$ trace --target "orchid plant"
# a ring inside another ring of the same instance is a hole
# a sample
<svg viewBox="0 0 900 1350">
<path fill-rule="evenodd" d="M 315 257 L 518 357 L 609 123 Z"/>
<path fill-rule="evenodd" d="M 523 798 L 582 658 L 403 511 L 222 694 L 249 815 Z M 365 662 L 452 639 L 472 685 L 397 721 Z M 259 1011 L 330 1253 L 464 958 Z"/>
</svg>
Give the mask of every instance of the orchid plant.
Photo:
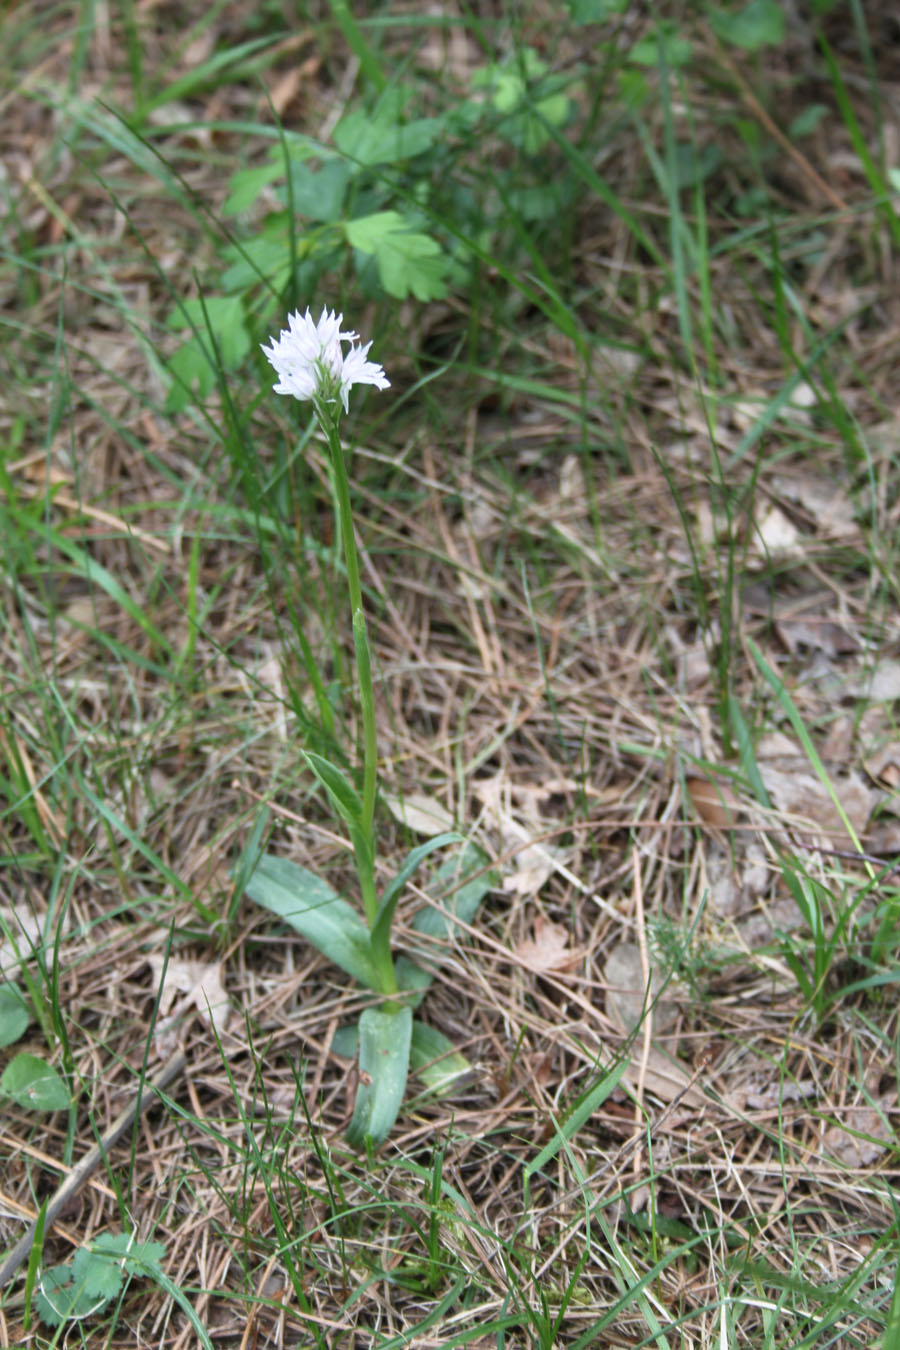
<svg viewBox="0 0 900 1350">
<path fill-rule="evenodd" d="M 350 484 L 340 433 L 340 414 L 349 410 L 349 391 L 357 383 L 383 390 L 391 387 L 382 367 L 367 358 L 372 342 L 360 346 L 358 333 L 342 330 L 343 316 L 324 308 L 317 323 L 308 310 L 289 315 L 287 330 L 261 348 L 279 377 L 273 391 L 310 403 L 327 444 L 349 596 L 361 720 L 361 787 L 325 757 L 304 750 L 302 755 L 349 832 L 359 889 L 360 908 L 349 903 L 324 879 L 289 860 L 264 853 L 256 862 L 244 886 L 249 897 L 285 920 L 345 972 L 381 997 L 360 1015 L 355 1042 L 358 1049 L 359 1087 L 347 1138 L 353 1146 L 378 1146 L 392 1129 L 404 1097 L 409 1069 L 413 1067 L 429 1088 L 439 1089 L 469 1067 L 443 1035 L 412 1017 L 433 974 L 409 956 L 393 957 L 390 932 L 397 903 L 408 880 L 429 855 L 454 843 L 464 844 L 460 853 L 437 869 L 436 879 L 443 893 L 441 907 L 422 910 L 413 920 L 413 930 L 430 937 L 448 936 L 456 918 L 468 923 L 491 883 L 482 853 L 453 832 L 439 834 L 414 849 L 379 895 L 376 871 L 377 740 L 372 666 L 352 512 Z"/>
</svg>

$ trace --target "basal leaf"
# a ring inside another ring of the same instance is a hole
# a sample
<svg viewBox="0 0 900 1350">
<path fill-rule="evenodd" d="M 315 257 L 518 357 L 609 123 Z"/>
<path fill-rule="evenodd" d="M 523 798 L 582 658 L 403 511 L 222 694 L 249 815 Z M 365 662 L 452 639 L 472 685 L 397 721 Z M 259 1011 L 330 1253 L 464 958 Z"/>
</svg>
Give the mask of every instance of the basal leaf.
<svg viewBox="0 0 900 1350">
<path fill-rule="evenodd" d="M 394 961 L 395 976 L 400 990 L 412 996 L 407 1000 L 412 1008 L 416 1008 L 421 1003 L 424 993 L 433 981 L 433 973 L 406 956 L 401 954 Z"/>
<path fill-rule="evenodd" d="M 292 926 L 340 968 L 367 987 L 378 988 L 378 980 L 372 957 L 368 929 L 359 914 L 333 890 L 328 883 L 303 867 L 286 859 L 263 855 L 245 888 L 248 897 L 277 915 Z"/>
<path fill-rule="evenodd" d="M 454 830 L 434 837 L 411 851 L 397 874 L 384 891 L 372 929 L 372 944 L 377 948 L 379 942 L 386 942 L 398 900 L 407 882 L 427 856 L 436 850 L 454 842 L 461 841 L 461 837 Z"/>
<path fill-rule="evenodd" d="M 447 939 L 456 927 L 454 918 L 471 925 L 482 899 L 497 882 L 486 853 L 475 844 L 467 842 L 457 855 L 449 858 L 437 869 L 429 888 L 440 908 L 429 906 L 419 911 L 412 920 L 412 929 L 424 935 L 439 939 Z"/>
<path fill-rule="evenodd" d="M 337 1029 L 331 1043 L 331 1052 L 342 1058 L 351 1059 L 356 1059 L 359 1041 L 359 1034 L 358 1025 L 347 1025 Z"/>
<path fill-rule="evenodd" d="M 368 1008 L 362 1013 L 359 1023 L 359 1059 L 360 1081 L 353 1118 L 347 1132 L 347 1142 L 353 1147 L 362 1147 L 369 1138 L 373 1147 L 379 1147 L 394 1125 L 403 1100 L 408 1075 L 412 1029 L 412 1011 L 407 1007 Z"/>
<path fill-rule="evenodd" d="M 452 1042 L 439 1030 L 415 1020 L 413 1024 L 410 1053 L 410 1068 L 429 1089 L 437 1092 L 445 1090 L 473 1068 L 471 1063 L 457 1050 Z"/>
<path fill-rule="evenodd" d="M 429 882 L 428 888 L 440 908 L 429 906 L 417 912 L 410 924 L 413 930 L 429 938 L 446 941 L 457 927 L 455 918 L 466 924 L 471 923 L 483 898 L 497 882 L 497 876 L 488 865 L 487 855 L 475 844 L 468 841 L 460 851 L 443 862 Z M 439 946 L 430 944 L 421 949 L 421 957 L 414 947 L 412 956 L 401 955 L 395 961 L 395 972 L 401 991 L 418 991 L 411 1004 L 416 1008 L 434 976 L 427 967 L 441 965 L 441 952 Z"/>
</svg>

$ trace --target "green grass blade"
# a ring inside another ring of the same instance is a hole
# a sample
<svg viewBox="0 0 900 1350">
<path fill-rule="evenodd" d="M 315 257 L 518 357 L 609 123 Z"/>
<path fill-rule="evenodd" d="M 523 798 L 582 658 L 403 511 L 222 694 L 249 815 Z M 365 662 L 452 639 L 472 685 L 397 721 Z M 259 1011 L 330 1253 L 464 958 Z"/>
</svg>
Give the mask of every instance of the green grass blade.
<svg viewBox="0 0 900 1350">
<path fill-rule="evenodd" d="M 561 1126 L 555 1122 L 556 1135 L 525 1168 L 524 1175 L 529 1179 L 555 1157 L 559 1150 L 567 1145 L 599 1107 L 615 1089 L 628 1067 L 629 1060 L 626 1056 L 584 1094 Z"/>
<path fill-rule="evenodd" d="M 831 780 L 794 703 L 784 683 L 767 662 L 755 642 L 748 636 L 747 645 L 761 673 L 773 691 L 779 704 L 798 737 L 816 776 L 825 788 L 853 845 L 862 856 L 863 850 L 860 841 L 832 784 Z M 874 872 L 870 863 L 866 860 L 865 865 L 870 877 L 874 878 Z"/>
</svg>

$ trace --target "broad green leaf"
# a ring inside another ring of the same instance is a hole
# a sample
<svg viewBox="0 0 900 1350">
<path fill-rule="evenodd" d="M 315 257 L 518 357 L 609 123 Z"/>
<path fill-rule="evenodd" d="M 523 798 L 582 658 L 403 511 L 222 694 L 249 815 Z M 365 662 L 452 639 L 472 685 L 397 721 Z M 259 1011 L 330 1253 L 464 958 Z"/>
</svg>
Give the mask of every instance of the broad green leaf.
<svg viewBox="0 0 900 1350">
<path fill-rule="evenodd" d="M 411 1007 L 416 1008 L 421 1002 L 425 992 L 433 980 L 433 974 L 405 955 L 399 955 L 394 962 L 394 968 L 399 990 L 413 995 L 408 1000 Z"/>
<path fill-rule="evenodd" d="M 155 1275 L 161 1273 L 162 1265 L 166 1250 L 162 1243 L 150 1240 L 142 1242 L 135 1240 L 133 1234 L 120 1232 L 101 1234 L 92 1242 L 91 1252 L 123 1262 L 125 1269 L 132 1275 Z"/>
<path fill-rule="evenodd" d="M 748 51 L 757 51 L 763 46 L 780 44 L 785 38 L 786 22 L 784 10 L 777 0 L 751 0 L 743 9 L 733 12 L 724 9 L 712 10 L 709 15 L 710 23 L 719 38 Z"/>
<path fill-rule="evenodd" d="M 488 865 L 488 856 L 476 845 L 468 841 L 457 855 L 446 860 L 438 869 L 429 885 L 429 890 L 441 908 L 427 907 L 419 911 L 412 920 L 412 929 L 424 935 L 439 939 L 447 939 L 456 927 L 454 917 L 463 923 L 471 925 L 482 899 L 497 882 L 496 875 Z M 432 958 L 437 960 L 438 954 L 435 950 Z"/>
<path fill-rule="evenodd" d="M 0 1077 L 0 1094 L 10 1097 L 22 1108 L 43 1111 L 55 1111 L 65 1109 L 70 1105 L 70 1095 L 64 1081 L 55 1069 L 37 1056 L 22 1052 L 12 1059 Z"/>
<path fill-rule="evenodd" d="M 222 209 L 225 216 L 235 215 L 250 210 L 266 187 L 272 182 L 284 176 L 284 165 L 279 157 L 256 167 L 240 170 L 233 174 L 230 181 L 229 194 Z"/>
<path fill-rule="evenodd" d="M 627 8 L 629 0 L 569 0 L 569 8 L 572 19 L 577 25 L 599 24 L 616 15 L 622 14 Z"/>
<path fill-rule="evenodd" d="M 426 907 L 414 916 L 411 926 L 414 930 L 429 937 L 445 941 L 454 932 L 456 918 L 467 924 L 471 923 L 483 898 L 497 882 L 496 874 L 487 866 L 487 855 L 477 846 L 468 841 L 458 854 L 449 858 L 436 870 L 427 887 L 442 908 Z M 410 1003 L 416 1008 L 434 977 L 427 965 L 438 966 L 441 962 L 440 947 L 430 945 L 420 951 L 424 967 L 408 956 L 402 955 L 395 959 L 395 972 L 399 987 L 403 991 L 417 991 Z"/>
<path fill-rule="evenodd" d="M 375 921 L 371 931 L 372 944 L 377 949 L 379 943 L 387 943 L 394 912 L 400 896 L 407 882 L 427 856 L 438 849 L 455 842 L 461 842 L 461 836 L 452 831 L 437 836 L 412 850 L 396 875 L 386 888 L 382 896 Z"/>
<path fill-rule="evenodd" d="M 270 291 L 281 292 L 291 274 L 292 258 L 289 235 L 289 224 L 287 212 L 275 213 L 268 219 L 254 238 L 223 248 L 222 257 L 228 263 L 220 278 L 222 289 L 228 292 L 243 292 L 263 281 Z M 296 241 L 297 257 L 302 260 L 308 250 L 305 237 Z"/>
<path fill-rule="evenodd" d="M 351 1147 L 362 1147 L 368 1138 L 376 1149 L 386 1138 L 395 1122 L 403 1100 L 408 1075 L 412 1029 L 412 1011 L 407 1007 L 368 1008 L 362 1013 L 359 1023 L 359 1059 L 360 1081 L 354 1113 L 346 1137 Z"/>
<path fill-rule="evenodd" d="M 285 205 L 291 205 L 296 214 L 317 222 L 332 223 L 340 216 L 351 175 L 350 166 L 338 159 L 325 161 L 317 170 L 306 164 L 294 164 L 291 169 L 290 192 L 285 191 L 279 194 Z"/>
<path fill-rule="evenodd" d="M 472 1069 L 471 1063 L 457 1050 L 452 1042 L 438 1030 L 418 1021 L 414 1021 L 413 1025 L 410 1052 L 410 1068 L 431 1090 L 439 1092 L 446 1089 Z"/>
<path fill-rule="evenodd" d="M 402 300 L 412 293 L 421 301 L 442 298 L 446 293 L 444 278 L 449 267 L 449 260 L 435 240 L 411 228 L 410 222 L 397 212 L 388 210 L 349 221 L 344 226 L 346 237 L 351 246 L 366 254 L 374 255 L 381 283 L 389 294 Z"/>
<path fill-rule="evenodd" d="M 209 351 L 211 358 L 215 347 L 215 359 L 220 360 L 225 369 L 234 369 L 250 351 L 251 342 L 245 326 L 243 305 L 240 295 L 193 297 L 182 300 L 168 317 L 167 326 L 174 329 L 192 328 Z"/>
<path fill-rule="evenodd" d="M 86 1318 L 106 1305 L 106 1299 L 88 1293 L 76 1279 L 73 1266 L 67 1264 L 45 1269 L 40 1278 L 40 1287 L 35 1298 L 35 1308 L 42 1321 L 52 1326 L 58 1326 L 66 1320 Z"/>
<path fill-rule="evenodd" d="M 0 1048 L 14 1043 L 21 1038 L 28 1026 L 30 1019 L 30 1014 L 23 995 L 16 985 L 9 983 L 0 984 Z"/>
<path fill-rule="evenodd" d="M 248 897 L 277 915 L 297 930 L 335 964 L 366 987 L 378 988 L 377 974 L 372 958 L 368 929 L 359 914 L 333 890 L 327 882 L 301 866 L 286 859 L 263 855 L 245 888 Z"/>
<path fill-rule="evenodd" d="M 123 1281 L 123 1271 L 119 1258 L 105 1253 L 81 1247 L 76 1253 L 72 1262 L 74 1283 L 87 1294 L 101 1298 L 107 1302 L 118 1294 Z"/>
<path fill-rule="evenodd" d="M 216 376 L 207 353 L 199 341 L 193 338 L 180 345 L 168 360 L 168 370 L 173 378 L 167 397 L 165 407 L 167 412 L 182 412 L 191 402 L 193 398 L 201 402 L 210 394 L 216 382 Z"/>
<path fill-rule="evenodd" d="M 680 30 L 677 24 L 664 21 L 657 26 L 656 30 L 634 44 L 629 53 L 629 59 L 636 64 L 647 67 L 657 67 L 663 60 L 668 67 L 676 69 L 688 64 L 692 58 L 693 50 L 691 42 L 680 35 Z"/>
<path fill-rule="evenodd" d="M 358 1025 L 347 1025 L 337 1029 L 331 1043 L 331 1052 L 343 1058 L 350 1059 L 355 1059 L 357 1054 L 359 1041 Z"/>
<path fill-rule="evenodd" d="M 360 109 L 347 114 L 334 129 L 334 141 L 339 150 L 360 165 L 370 167 L 378 164 L 395 163 L 410 159 L 428 150 L 444 132 L 442 119 L 424 118 L 402 124 L 390 116 L 374 116 Z"/>
<path fill-rule="evenodd" d="M 525 47 L 520 53 L 500 64 L 492 64 L 474 73 L 471 81 L 473 88 L 485 88 L 489 93 L 492 105 L 504 118 L 498 130 L 510 143 L 521 146 L 529 154 L 536 154 L 552 138 L 546 124 L 561 129 L 569 114 L 570 100 L 557 81 L 552 84 L 546 79 L 548 66 L 533 48 Z"/>
<path fill-rule="evenodd" d="M 805 108 L 792 120 L 787 129 L 788 138 L 792 143 L 811 134 L 817 129 L 823 118 L 827 117 L 828 110 L 825 104 L 815 103 Z M 888 179 L 894 176 L 892 184 L 895 191 L 900 191 L 900 176 L 895 168 L 888 171 Z"/>
<path fill-rule="evenodd" d="M 71 1262 L 44 1272 L 35 1305 L 40 1317 L 49 1324 L 56 1326 L 69 1319 L 83 1319 L 102 1311 L 119 1293 L 126 1272 L 130 1275 L 147 1275 L 159 1279 L 163 1278 L 161 1262 L 165 1254 L 165 1248 L 158 1242 L 136 1242 L 131 1234 L 121 1233 L 99 1235 L 90 1247 L 79 1247 Z"/>
</svg>

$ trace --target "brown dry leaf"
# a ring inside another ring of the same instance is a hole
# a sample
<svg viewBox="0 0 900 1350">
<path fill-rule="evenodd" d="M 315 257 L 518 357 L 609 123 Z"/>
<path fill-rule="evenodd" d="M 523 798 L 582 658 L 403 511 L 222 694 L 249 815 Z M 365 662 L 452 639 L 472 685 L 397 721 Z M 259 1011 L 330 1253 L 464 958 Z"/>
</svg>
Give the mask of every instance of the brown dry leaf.
<svg viewBox="0 0 900 1350">
<path fill-rule="evenodd" d="M 503 878 L 502 887 L 505 892 L 523 897 L 533 896 L 537 894 L 556 869 L 558 858 L 554 850 L 544 845 L 526 845 L 515 852 L 514 859 L 515 870 Z"/>
<path fill-rule="evenodd" d="M 29 902 L 17 902 L 0 910 L 0 932 L 7 932 L 11 935 L 0 943 L 0 979 L 7 978 L 14 979 L 21 963 L 29 960 L 32 955 L 55 943 L 56 933 L 55 927 L 45 936 L 46 915 L 35 914 Z M 65 923 L 63 931 L 67 928 Z"/>
<path fill-rule="evenodd" d="M 822 1139 L 823 1150 L 852 1169 L 871 1166 L 885 1153 L 887 1145 L 894 1142 L 891 1133 L 882 1113 L 870 1106 L 851 1109 L 848 1113 L 847 1128 L 840 1125 L 834 1125 L 827 1129 Z"/>
<path fill-rule="evenodd" d="M 523 940 L 516 948 L 516 954 L 522 964 L 537 972 L 553 970 L 560 971 L 570 971 L 581 958 L 582 952 L 571 950 L 568 945 L 568 936 L 566 930 L 539 914 L 535 919 L 532 938 Z"/>
<path fill-rule="evenodd" d="M 171 1031 L 173 1025 L 192 1004 L 205 1024 L 214 1026 L 219 1036 L 227 1032 L 231 1014 L 231 1004 L 223 984 L 221 963 L 184 959 L 170 959 L 167 964 L 161 954 L 151 954 L 148 959 L 152 969 L 155 983 L 163 982 L 159 998 L 159 1006 L 162 1017 L 158 1030 L 158 1039 L 164 1039 Z M 185 996 L 176 1004 L 175 1000 L 179 993 Z"/>
<path fill-rule="evenodd" d="M 900 859 L 900 820 L 883 817 L 878 824 L 874 826 L 867 838 L 867 845 L 875 856 L 879 858 L 893 861 L 896 875 L 896 865 Z"/>
<path fill-rule="evenodd" d="M 839 716 L 832 721 L 821 747 L 821 758 L 826 763 L 846 764 L 851 762 L 856 736 L 856 728 L 855 719 L 847 716 Z"/>
<path fill-rule="evenodd" d="M 308 73 L 298 64 L 294 64 L 276 82 L 270 91 L 271 104 L 279 119 L 283 118 L 286 111 L 296 98 L 308 77 Z"/>
<path fill-rule="evenodd" d="M 707 502 L 701 500 L 698 504 L 695 514 L 695 523 L 697 534 L 703 544 L 710 547 L 714 545 L 724 536 L 725 526 L 713 513 L 712 509 Z"/>
<path fill-rule="evenodd" d="M 845 688 L 848 695 L 865 699 L 871 702 L 892 702 L 900 699 L 900 661 L 886 660 L 877 663 L 874 667 L 860 676 L 847 681 Z"/>
<path fill-rule="evenodd" d="M 505 773 L 477 782 L 475 790 L 482 802 L 487 823 L 499 832 L 504 852 L 510 853 L 513 869 L 503 880 L 503 890 L 523 897 L 536 895 L 563 860 L 560 851 L 545 843 L 532 843 L 534 836 L 545 832 L 548 824 L 556 818 L 541 815 L 552 797 L 570 790 L 569 780 L 550 780 L 541 785 L 525 784 L 512 784 Z"/>
<path fill-rule="evenodd" d="M 685 784 L 691 800 L 702 822 L 715 828 L 727 828 L 735 825 L 739 806 L 738 800 L 734 792 L 724 784 L 710 781 L 707 777 L 687 777 Z"/>
<path fill-rule="evenodd" d="M 624 1075 L 631 1087 L 636 1088 L 639 1081 L 643 1082 L 644 1090 L 667 1102 L 679 1099 L 684 1106 L 696 1108 L 704 1105 L 706 1099 L 700 1087 L 691 1083 L 691 1078 L 678 1062 L 671 1059 L 651 1046 L 641 1081 L 642 1052 L 636 1049 L 632 1055 L 631 1062 Z"/>
<path fill-rule="evenodd" d="M 585 499 L 585 487 L 581 455 L 569 454 L 564 459 L 561 467 L 559 479 L 559 496 L 562 504 L 579 506 Z"/>
<path fill-rule="evenodd" d="M 759 760 L 760 775 L 766 789 L 779 812 L 810 824 L 834 846 L 852 848 L 853 842 L 827 787 L 809 770 L 798 767 L 789 771 Z M 859 774 L 851 773 L 831 778 L 831 784 L 851 827 L 858 837 L 863 834 L 877 799 L 878 794 L 868 788 Z"/>
<path fill-rule="evenodd" d="M 802 535 L 781 509 L 775 505 L 770 505 L 760 516 L 755 523 L 750 542 L 750 553 L 757 558 L 765 560 L 795 558 L 802 556 L 805 548 L 805 543 Z"/>
<path fill-rule="evenodd" d="M 383 800 L 395 818 L 414 832 L 426 836 L 431 837 L 454 829 L 454 820 L 446 808 L 437 799 L 422 793 L 410 793 L 402 796 L 391 794 L 383 794 Z"/>
<path fill-rule="evenodd" d="M 611 1021 L 627 1034 L 633 1032 L 642 1022 L 647 1010 L 653 1005 L 653 1032 L 658 1033 L 671 1027 L 678 1015 L 678 1006 L 673 1000 L 656 997 L 664 982 L 664 974 L 655 965 L 650 968 L 651 993 L 646 994 L 643 964 L 639 947 L 634 943 L 622 941 L 613 948 L 604 964 L 604 978 L 606 1011 Z"/>
<path fill-rule="evenodd" d="M 813 610 L 804 610 L 798 613 L 795 606 L 783 618 L 776 615 L 774 624 L 775 630 L 787 650 L 795 656 L 804 649 L 811 651 L 820 651 L 832 658 L 859 650 L 859 640 L 845 626 Z"/>
<path fill-rule="evenodd" d="M 772 482 L 773 489 L 780 496 L 800 507 L 815 523 L 820 534 L 833 538 L 845 538 L 857 533 L 853 504 L 844 491 L 820 476 L 800 474 L 792 476 L 775 475 Z"/>
<path fill-rule="evenodd" d="M 889 788 L 895 791 L 900 787 L 900 742 L 894 742 L 881 746 L 878 750 L 867 756 L 864 765 L 866 771 L 873 780 L 882 782 Z"/>
</svg>

